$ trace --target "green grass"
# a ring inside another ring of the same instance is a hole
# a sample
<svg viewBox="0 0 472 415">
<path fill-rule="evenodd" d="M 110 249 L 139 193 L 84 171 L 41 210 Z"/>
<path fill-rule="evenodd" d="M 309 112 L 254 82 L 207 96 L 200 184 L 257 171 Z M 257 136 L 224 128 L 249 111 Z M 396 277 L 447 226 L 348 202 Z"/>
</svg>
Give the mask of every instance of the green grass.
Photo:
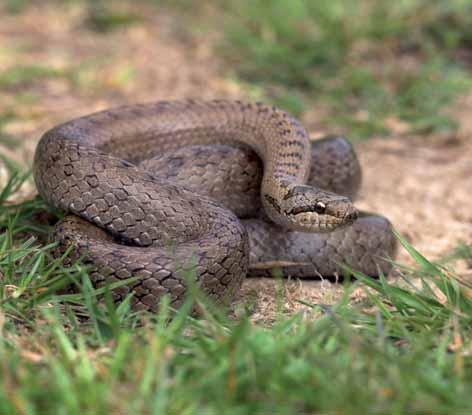
<svg viewBox="0 0 472 415">
<path fill-rule="evenodd" d="M 391 120 L 399 120 L 408 124 L 411 130 L 425 133 L 455 129 L 455 121 L 441 111 L 458 95 L 470 87 L 472 78 L 456 57 L 457 52 L 472 45 L 472 32 L 469 22 L 472 15 L 472 3 L 462 0 L 409 0 L 393 2 L 387 0 L 354 2 L 347 0 L 306 1 L 302 0 L 244 0 L 236 2 L 222 0 L 223 18 L 221 53 L 237 76 L 249 85 L 260 85 L 266 96 L 276 103 L 296 113 L 317 105 L 329 108 L 331 115 L 327 124 L 333 127 L 340 123 L 348 133 L 360 137 L 389 133 Z"/>
<path fill-rule="evenodd" d="M 30 4 L 31 0 L 5 0 L 4 6 L 6 11 L 11 14 L 18 14 L 20 13 Z"/>
<path fill-rule="evenodd" d="M 108 289 L 97 290 L 92 287 L 85 268 L 79 264 L 64 269 L 61 259 L 52 258 L 53 245 L 45 240 L 50 226 L 38 224 L 37 216 L 45 212 L 43 201 L 37 199 L 16 205 L 7 202 L 30 176 L 15 174 L 0 195 L 0 269 L 3 274 L 0 285 L 0 414 L 84 413 L 229 414 L 264 413 L 290 414 L 297 413 L 445 413 L 470 413 L 472 384 L 472 287 L 446 268 L 431 263 L 400 238 L 417 265 L 414 269 L 397 266 L 406 284 L 402 287 L 397 280 L 372 280 L 354 272 L 356 282 L 345 284 L 345 296 L 335 305 L 307 304 L 307 312 L 291 316 L 280 313 L 272 326 L 251 324 L 249 308 L 240 308 L 236 318 L 228 318 L 225 311 L 212 306 L 194 286 L 183 308 L 177 311 L 171 310 L 164 299 L 159 314 L 133 313 L 127 301 L 118 305 L 112 304 Z M 357 286 L 369 293 L 367 299 L 358 305 L 349 301 L 349 295 Z M 198 320 L 189 313 L 193 302 L 198 302 L 204 314 Z M 70 282 L 78 288 L 77 294 L 60 291 Z M 468 252 L 464 247 L 457 255 L 465 258 Z M 422 284 L 410 285 L 414 278 Z"/>
<path fill-rule="evenodd" d="M 5 126 L 16 118 L 15 113 L 11 109 L 7 109 L 0 112 L 0 143 L 13 148 L 18 146 L 17 140 L 5 133 L 4 130 Z"/>
<path fill-rule="evenodd" d="M 0 73 L 0 89 L 7 89 L 16 88 L 22 86 L 27 86 L 35 82 L 37 82 L 43 79 L 58 77 L 63 76 L 62 72 L 49 66 L 39 65 L 16 65 L 7 69 Z"/>
<path fill-rule="evenodd" d="M 100 33 L 105 33 L 137 23 L 143 20 L 143 17 L 136 13 L 124 10 L 120 10 L 121 6 L 132 4 L 132 1 L 122 0 L 123 1 L 109 0 L 45 0 L 49 3 L 55 3 L 60 6 L 65 6 L 77 4 L 85 4 L 87 9 L 85 14 L 86 16 L 83 23 L 85 27 Z M 5 11 L 10 14 L 17 15 L 22 13 L 30 6 L 35 4 L 34 0 L 5 0 Z"/>
<path fill-rule="evenodd" d="M 88 0 L 87 16 L 85 23 L 87 27 L 97 32 L 104 33 L 110 32 L 114 30 L 132 25 L 138 23 L 143 20 L 143 17 L 133 12 L 118 10 L 109 2 L 101 0 Z"/>
</svg>

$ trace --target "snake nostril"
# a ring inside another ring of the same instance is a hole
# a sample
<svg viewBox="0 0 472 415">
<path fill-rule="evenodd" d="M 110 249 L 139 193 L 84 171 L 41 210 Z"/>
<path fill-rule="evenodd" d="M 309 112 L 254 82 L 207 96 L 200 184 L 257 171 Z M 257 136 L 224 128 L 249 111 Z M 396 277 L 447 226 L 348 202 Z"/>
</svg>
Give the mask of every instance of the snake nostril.
<svg viewBox="0 0 472 415">
<path fill-rule="evenodd" d="M 349 222 L 353 222 L 358 219 L 358 214 L 357 210 L 354 210 L 346 214 L 345 219 L 345 220 Z"/>
</svg>

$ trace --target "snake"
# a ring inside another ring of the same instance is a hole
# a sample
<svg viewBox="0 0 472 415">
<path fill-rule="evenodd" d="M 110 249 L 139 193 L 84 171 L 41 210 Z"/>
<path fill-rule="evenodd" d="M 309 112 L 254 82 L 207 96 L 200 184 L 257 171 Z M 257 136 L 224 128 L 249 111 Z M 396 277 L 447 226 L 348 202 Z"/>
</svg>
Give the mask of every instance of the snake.
<svg viewBox="0 0 472 415">
<path fill-rule="evenodd" d="M 225 100 L 205 101 L 188 99 L 177 101 L 161 101 L 117 107 L 86 115 L 55 126 L 43 134 L 36 148 L 33 165 L 33 175 L 38 192 L 48 205 L 67 213 L 56 225 L 53 236 L 57 243 L 56 255 L 66 255 L 65 264 L 69 266 L 79 259 L 88 265 L 91 282 L 97 287 L 113 284 L 112 294 L 115 301 L 122 301 L 130 295 L 133 309 L 157 311 L 162 297 L 167 295 L 172 306 L 179 307 L 185 300 L 190 284 L 195 284 L 216 303 L 227 303 L 236 296 L 246 275 L 272 276 L 277 271 L 295 277 L 326 277 L 341 273 L 344 264 L 372 276 L 389 272 L 396 245 L 390 222 L 384 217 L 359 211 L 352 203 L 360 184 L 360 166 L 351 145 L 343 137 L 332 137 L 312 142 L 302 123 L 287 112 L 266 103 Z"/>
</svg>

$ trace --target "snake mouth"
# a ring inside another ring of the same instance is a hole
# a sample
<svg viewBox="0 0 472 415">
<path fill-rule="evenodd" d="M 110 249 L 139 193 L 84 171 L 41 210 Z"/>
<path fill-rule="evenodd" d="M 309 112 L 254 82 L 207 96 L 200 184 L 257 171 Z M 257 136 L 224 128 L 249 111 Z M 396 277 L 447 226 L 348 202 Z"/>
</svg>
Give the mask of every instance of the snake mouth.
<svg viewBox="0 0 472 415">
<path fill-rule="evenodd" d="M 298 210 L 296 213 L 291 212 L 286 215 L 290 220 L 292 229 L 301 232 L 308 232 L 323 233 L 332 231 L 344 225 L 342 218 L 333 217 L 329 215 L 321 215 L 316 213 L 311 210 L 301 211 Z"/>
<path fill-rule="evenodd" d="M 293 215 L 295 216 L 303 213 L 322 214 L 322 212 L 317 212 L 317 205 L 308 205 L 304 206 L 298 206 L 294 208 L 287 212 L 288 215 Z"/>
<path fill-rule="evenodd" d="M 319 206 L 313 205 L 307 205 L 305 206 L 298 206 L 285 213 L 291 218 L 292 224 L 299 230 L 305 232 L 330 232 L 339 228 L 350 225 L 358 218 L 358 211 L 354 208 L 340 214 L 335 214 L 335 212 L 317 212 Z"/>
<path fill-rule="evenodd" d="M 306 213 L 320 216 L 324 216 L 337 219 L 336 221 L 351 223 L 355 221 L 358 217 L 358 211 L 355 209 L 350 210 L 341 215 L 325 212 L 325 210 L 321 211 L 318 203 L 314 205 L 298 206 L 285 213 L 291 216 L 297 216 L 301 214 L 306 214 Z"/>
</svg>

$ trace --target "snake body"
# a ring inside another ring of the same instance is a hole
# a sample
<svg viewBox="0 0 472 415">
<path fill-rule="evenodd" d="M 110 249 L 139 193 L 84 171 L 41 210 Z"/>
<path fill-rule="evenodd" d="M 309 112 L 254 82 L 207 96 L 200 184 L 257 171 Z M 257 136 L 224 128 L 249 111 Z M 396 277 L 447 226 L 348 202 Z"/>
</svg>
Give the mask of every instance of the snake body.
<svg viewBox="0 0 472 415">
<path fill-rule="evenodd" d="M 56 225 L 55 235 L 61 252 L 73 245 L 69 260 L 81 257 L 92 266 L 91 277 L 96 286 L 137 276 L 133 284 L 119 287 L 112 292 L 118 301 L 133 290 L 133 307 L 156 310 L 161 296 L 168 293 L 174 306 L 181 304 L 187 287 L 186 275 L 193 274 L 200 287 L 216 301 L 231 299 L 240 286 L 250 264 L 253 272 L 265 274 L 278 265 L 287 273 L 298 272 L 302 275 L 328 275 L 340 270 L 336 262 L 346 262 L 372 275 L 389 269 L 378 257 L 394 255 L 395 245 L 388 221 L 382 217 L 359 215 L 348 196 L 354 196 L 359 180 L 355 157 L 349 148 L 341 157 L 336 150 L 345 145 L 335 139 L 312 147 L 308 135 L 300 123 L 285 112 L 266 104 L 234 101 L 193 101 L 189 100 L 128 106 L 99 112 L 64 123 L 46 132 L 40 140 L 35 155 L 33 172 L 39 193 L 51 205 L 71 213 Z M 326 170 L 342 166 L 329 175 L 316 170 L 327 161 Z M 346 178 L 338 181 L 332 177 L 340 176 L 343 165 L 347 173 Z M 230 209 L 242 217 L 259 216 L 241 222 Z M 180 153 L 190 150 L 190 156 Z M 340 189 L 345 195 L 334 193 Z M 222 184 L 229 186 L 229 193 Z"/>
</svg>

